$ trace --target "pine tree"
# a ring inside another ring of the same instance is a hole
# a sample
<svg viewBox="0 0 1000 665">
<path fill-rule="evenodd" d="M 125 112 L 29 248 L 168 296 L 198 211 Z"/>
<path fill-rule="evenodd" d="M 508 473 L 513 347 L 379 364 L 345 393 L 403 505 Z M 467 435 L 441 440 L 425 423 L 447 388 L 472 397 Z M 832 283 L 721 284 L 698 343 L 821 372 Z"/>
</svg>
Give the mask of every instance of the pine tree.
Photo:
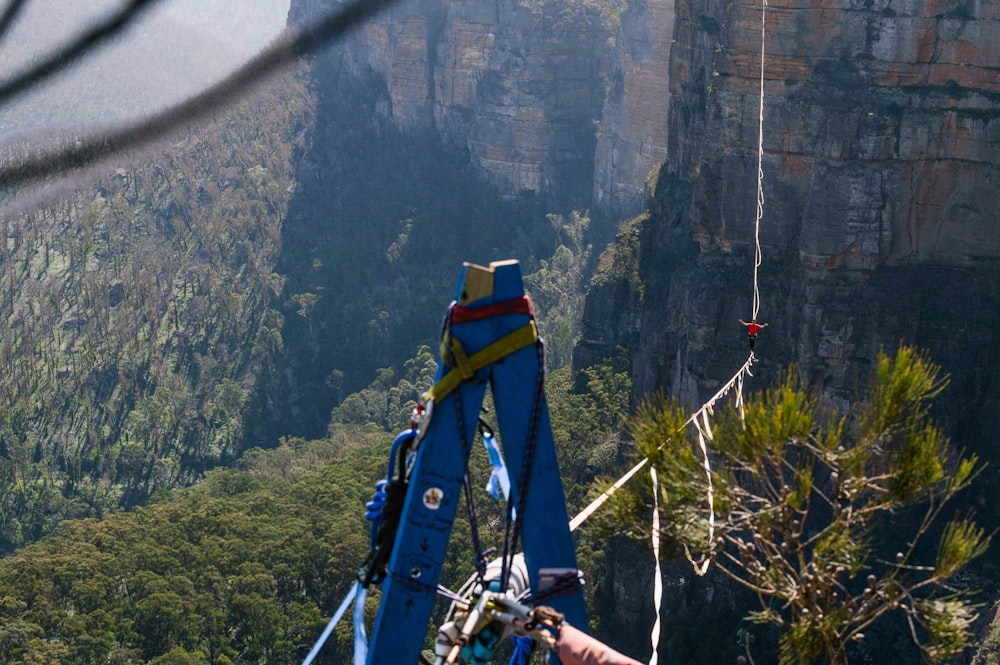
<svg viewBox="0 0 1000 665">
<path fill-rule="evenodd" d="M 825 410 L 801 386 L 793 369 L 779 385 L 746 405 L 742 416 L 735 410 L 720 415 L 713 434 L 708 473 L 700 448 L 688 439 L 685 411 L 659 396 L 644 403 L 629 423 L 640 456 L 647 457 L 659 476 L 658 495 L 666 539 L 691 559 L 709 559 L 720 572 L 757 595 L 761 607 L 749 619 L 781 628 L 780 665 L 845 664 L 849 643 L 862 640 L 870 625 L 892 613 L 902 613 L 915 642 L 931 662 L 946 661 L 968 646 L 977 609 L 965 591 L 948 584 L 955 574 L 988 548 L 990 537 L 966 514 L 939 525 L 944 507 L 976 477 L 979 466 L 976 456 L 955 457 L 951 443 L 929 414 L 930 404 L 948 382 L 937 366 L 911 347 L 901 346 L 894 358 L 879 354 L 866 400 L 845 414 Z M 646 524 L 652 497 L 651 479 L 614 495 L 612 517 L 616 524 Z M 902 523 L 898 515 L 915 516 L 913 531 L 889 543 L 880 539 L 890 518 Z M 937 536 L 937 557 L 928 563 L 928 542 Z"/>
</svg>

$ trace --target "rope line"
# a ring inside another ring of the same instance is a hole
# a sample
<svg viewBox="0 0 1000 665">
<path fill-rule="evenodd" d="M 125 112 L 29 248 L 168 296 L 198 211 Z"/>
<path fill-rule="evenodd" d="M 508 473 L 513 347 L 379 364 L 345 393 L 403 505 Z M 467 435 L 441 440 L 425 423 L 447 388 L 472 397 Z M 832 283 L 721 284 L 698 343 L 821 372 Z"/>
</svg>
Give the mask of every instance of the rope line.
<svg viewBox="0 0 1000 665">
<path fill-rule="evenodd" d="M 712 542 L 714 538 L 715 515 L 714 510 L 714 488 L 712 482 L 711 467 L 705 438 L 712 440 L 711 430 L 703 430 L 701 423 L 696 419 L 694 424 L 698 434 L 699 445 L 703 455 L 703 466 L 705 470 L 707 481 L 707 500 L 709 508 L 709 528 L 708 543 Z M 685 553 L 696 574 L 703 576 L 708 572 L 709 558 L 704 557 L 700 563 L 696 563 L 685 544 Z M 706 429 L 708 424 L 706 415 L 705 422 Z"/>
<path fill-rule="evenodd" d="M 75 64 L 78 58 L 97 48 L 130 26 L 140 15 L 162 0 L 131 0 L 117 12 L 92 26 L 72 43 L 48 54 L 44 59 L 15 77 L 0 84 L 0 105 L 6 105 L 9 100 L 25 92 L 35 85 Z M 3 17 L 3 28 L 5 32 L 19 13 L 23 3 L 17 1 L 8 6 Z"/>
<path fill-rule="evenodd" d="M 471 445 L 466 438 L 464 411 L 460 391 L 455 391 L 455 401 L 460 437 L 460 442 L 464 463 L 464 470 L 463 488 L 466 501 L 467 515 L 470 527 L 470 532 L 474 553 L 474 565 L 481 579 L 485 573 L 486 563 L 480 537 L 478 518 L 475 504 L 473 486 L 470 470 L 470 463 Z"/>
<path fill-rule="evenodd" d="M 764 198 L 763 193 L 763 150 L 765 59 L 765 23 L 767 0 L 761 0 L 761 54 L 759 96 L 758 139 L 757 194 L 755 228 L 755 251 L 753 275 L 753 288 L 752 321 L 756 321 L 758 315 L 760 304 L 758 281 L 758 270 L 762 262 L 762 253 L 760 243 L 760 225 L 763 215 Z"/>
<path fill-rule="evenodd" d="M 18 16 L 26 0 L 11 0 L 0 17 L 0 40 L 4 37 Z"/>
<path fill-rule="evenodd" d="M 304 660 L 302 665 L 310 665 L 322 648 L 328 638 L 357 594 L 361 586 L 360 582 L 356 582 L 352 587 L 314 645 Z"/>
<path fill-rule="evenodd" d="M 517 503 L 516 512 L 512 501 L 508 500 L 503 557 L 500 580 L 501 590 L 507 587 L 522 527 L 521 522 L 522 516 L 526 514 L 526 502 L 537 443 L 539 426 L 544 396 L 545 368 L 545 351 L 544 344 L 540 338 L 535 345 L 538 364 L 538 369 L 533 397 L 532 410 L 526 440 L 519 485 L 517 489 Z"/>
<path fill-rule="evenodd" d="M 64 141 L 58 146 L 35 157 L 0 166 L 0 188 L 10 188 L 40 181 L 50 175 L 75 170 L 131 148 L 149 143 L 164 136 L 173 129 L 206 117 L 262 82 L 266 77 L 300 57 L 314 52 L 331 40 L 344 34 L 360 23 L 378 14 L 398 0 L 354 0 L 297 33 L 289 29 L 271 45 L 219 82 L 177 104 L 128 124 L 119 125 L 109 130 L 96 132 L 73 141 Z"/>
<path fill-rule="evenodd" d="M 687 419 L 679 431 L 691 424 L 699 417 L 708 417 L 704 414 L 710 413 L 714 404 L 731 390 L 736 387 L 736 402 L 742 412 L 743 399 L 742 394 L 744 376 L 753 376 L 750 370 L 756 359 L 752 353 L 734 376 L 716 393 Z M 641 460 L 612 485 L 569 521 L 570 532 L 574 531 L 605 503 L 614 493 L 624 485 L 650 461 L 647 456 Z"/>
<path fill-rule="evenodd" d="M 650 466 L 650 474 L 652 483 L 654 504 L 651 541 L 655 562 L 654 585 L 654 597 L 653 595 L 655 617 L 651 635 L 652 654 L 648 665 L 658 665 L 658 651 L 661 621 L 660 617 L 663 589 L 659 547 L 660 539 L 660 517 L 658 503 L 658 478 L 655 466 Z"/>
</svg>

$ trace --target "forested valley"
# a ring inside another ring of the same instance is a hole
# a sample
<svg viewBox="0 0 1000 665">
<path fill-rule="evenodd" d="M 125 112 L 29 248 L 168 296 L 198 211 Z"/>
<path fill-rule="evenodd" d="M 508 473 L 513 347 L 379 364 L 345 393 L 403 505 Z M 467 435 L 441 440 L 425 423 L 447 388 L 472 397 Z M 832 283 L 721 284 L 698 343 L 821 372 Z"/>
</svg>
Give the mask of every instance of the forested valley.
<svg viewBox="0 0 1000 665">
<path fill-rule="evenodd" d="M 3 220 L 7 248 L 2 264 L 3 311 L 0 430 L 0 663 L 293 663 L 302 658 L 352 579 L 369 546 L 362 508 L 382 468 L 392 434 L 405 426 L 414 403 L 432 383 L 438 362 L 428 346 L 415 347 L 406 363 L 378 370 L 367 387 L 346 396 L 330 414 L 327 434 L 319 439 L 271 438 L 269 395 L 287 364 L 287 315 L 309 328 L 310 296 L 285 287 L 286 278 L 275 271 L 281 244 L 296 160 L 307 145 L 314 100 L 297 72 L 283 76 L 198 129 L 188 130 L 166 149 L 123 160 L 94 183 L 26 215 Z M 621 461 L 620 426 L 629 404 L 630 382 L 621 356 L 572 375 L 569 363 L 583 308 L 584 285 L 597 257 L 587 239 L 589 219 L 576 211 L 540 219 L 556 250 L 547 258 L 528 257 L 526 281 L 548 343 L 550 408 L 571 508 L 584 504 L 592 478 Z M 467 576 L 472 555 L 459 520 L 446 574 L 448 584 Z M 350 641 L 340 633 L 323 662 L 347 660 Z M 483 494 L 486 521 L 498 524 L 503 510 Z M 590 564 L 601 560 L 603 552 L 583 542 L 579 556 Z M 490 465 L 483 450 L 472 459 L 485 479 Z"/>
<path fill-rule="evenodd" d="M 669 387 L 688 410 L 720 387 L 733 359 L 746 359 L 746 334 L 735 322 L 749 310 L 751 245 L 731 221 L 753 198 L 700 163 L 691 165 L 692 182 L 671 163 L 653 170 L 646 183 L 645 212 L 625 221 L 590 210 L 599 143 L 616 129 L 600 114 L 642 86 L 604 69 L 603 51 L 581 69 L 593 95 L 578 105 L 574 78 L 521 80 L 528 63 L 541 75 L 574 73 L 545 49 L 525 55 L 519 38 L 495 43 L 496 70 L 469 70 L 482 108 L 466 108 L 458 97 L 442 127 L 412 122 L 396 85 L 413 81 L 376 71 L 381 55 L 366 47 L 320 54 L 157 146 L 99 165 L 37 206 L 32 192 L 4 192 L 0 265 L 0 455 L 0 665 L 299 663 L 350 586 L 370 544 L 364 507 L 384 470 L 391 442 L 436 374 L 440 325 L 462 262 L 518 258 L 547 351 L 546 393 L 569 512 L 573 514 L 637 459 L 632 414 L 641 399 Z M 850 426 L 821 437 L 801 417 L 831 406 L 849 425 L 866 397 L 863 370 L 883 360 L 878 347 L 913 334 L 958 368 L 935 413 L 945 424 L 924 437 L 939 452 L 945 431 L 989 461 L 996 345 L 973 346 L 966 339 L 994 326 L 999 298 L 993 263 L 883 270 L 884 200 L 843 185 L 852 203 L 877 209 L 878 242 L 855 240 L 839 255 L 839 228 L 800 232 L 791 222 L 826 204 L 780 190 L 768 202 L 785 199 L 765 230 L 764 310 L 771 319 L 744 403 L 760 436 L 794 444 L 858 473 L 852 447 L 831 446 Z M 655 492 L 644 478 L 603 521 L 575 535 L 593 634 L 635 657 L 647 657 L 654 581 L 646 530 Z M 751 652 L 760 663 L 781 661 L 778 612 L 743 621 L 756 598 L 718 573 L 695 576 L 676 542 L 664 543 L 662 662 L 714 665 Z M 739 77 L 715 67 L 734 53 L 717 39 L 747 23 L 719 18 L 710 2 L 692 17 L 706 83 L 693 76 L 671 102 L 683 121 L 731 119 L 734 102 L 721 90 Z M 518 19 L 543 28 L 545 45 L 588 53 L 587 35 L 610 50 L 619 40 L 617 3 L 517 4 Z M 503 144 L 506 119 L 568 119 L 549 134 L 530 122 L 514 132 L 559 164 L 551 188 L 501 190 L 482 175 L 496 143 L 510 149 L 499 162 L 523 166 L 524 145 Z M 643 453 L 689 475 L 666 506 L 696 533 L 690 543 L 713 546 L 703 532 L 716 505 L 705 496 L 695 434 L 666 459 L 659 424 Z M 996 663 L 1000 630 L 987 626 L 1000 577 L 992 560 L 982 557 L 955 579 L 955 590 L 978 591 L 980 652 L 962 657 L 976 665 Z M 851 643 L 850 662 L 894 665 L 918 658 L 911 627 L 898 617 Z M 775 505 L 839 485 L 829 472 L 817 480 L 794 453 L 773 465 L 796 488 L 769 487 Z M 733 129 L 677 134 L 729 168 L 753 162 L 733 138 Z M 733 473 L 718 471 L 718 486 L 752 474 L 740 455 L 762 449 L 733 411 L 719 404 L 717 416 L 735 444 Z M 482 489 L 491 467 L 482 446 L 474 445 L 471 459 L 483 532 L 496 533 L 505 509 Z M 473 569 L 468 522 L 457 519 L 441 583 L 457 586 Z M 966 514 L 992 510 L 993 470 L 970 464 L 966 479 L 978 484 L 955 504 Z M 915 515 L 909 506 L 863 525 L 866 533 L 903 538 Z M 318 662 L 349 663 L 353 637 L 346 623 L 336 630 Z M 807 362 L 809 404 L 794 382 L 763 392 L 796 359 Z M 931 470 L 926 487 L 949 482 L 951 468 L 914 453 L 910 470 Z M 802 265 L 798 237 L 823 241 L 817 265 Z M 877 457 L 897 431 L 872 435 L 875 466 L 907 457 Z M 920 430 L 931 407 L 918 399 L 906 431 Z M 738 529 L 730 534 L 734 564 L 751 552 Z M 547 117 L 532 95 L 538 92 L 566 114 Z M 826 548 L 837 556 L 857 553 L 846 537 Z M 872 602 L 859 572 L 849 590 Z M 461 134 L 475 118 L 480 135 L 466 144 Z M 676 427 L 689 414 L 675 403 L 669 424 Z M 380 599 L 376 590 L 365 608 L 370 626 Z M 301 3 L 299 20 L 324 3 Z M 878 254 L 853 267 L 856 251 Z M 489 23 L 473 6 L 465 20 Z M 806 629 L 801 653 L 816 653 Z M 974 625 L 966 613 L 952 635 Z M 810 542 L 800 523 L 787 532 Z M 645 20 L 625 12 L 625 27 Z M 435 49 L 442 34 L 422 34 Z"/>
<path fill-rule="evenodd" d="M 157 489 L 189 484 L 212 467 L 233 461 L 252 440 L 259 380 L 271 373 L 282 344 L 281 317 L 275 306 L 283 281 L 273 270 L 292 174 L 293 151 L 300 150 L 311 106 L 301 82 L 289 75 L 178 140 L 170 149 L 144 162 L 108 169 L 99 183 L 21 217 L 3 219 L 2 314 L 9 323 L 0 333 L 0 476 L 0 550 L 6 553 L 47 533 L 61 518 L 103 516 L 108 510 L 142 503 Z"/>
</svg>

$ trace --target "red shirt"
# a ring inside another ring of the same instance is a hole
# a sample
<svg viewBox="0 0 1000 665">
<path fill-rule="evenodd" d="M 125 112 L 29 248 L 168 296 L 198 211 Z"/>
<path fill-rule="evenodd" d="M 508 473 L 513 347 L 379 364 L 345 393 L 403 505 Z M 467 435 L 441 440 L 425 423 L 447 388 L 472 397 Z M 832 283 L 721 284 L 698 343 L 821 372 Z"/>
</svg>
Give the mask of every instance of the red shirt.
<svg viewBox="0 0 1000 665">
<path fill-rule="evenodd" d="M 748 329 L 748 335 L 755 336 L 764 326 L 754 323 L 749 323 L 744 325 L 746 325 Z"/>
</svg>

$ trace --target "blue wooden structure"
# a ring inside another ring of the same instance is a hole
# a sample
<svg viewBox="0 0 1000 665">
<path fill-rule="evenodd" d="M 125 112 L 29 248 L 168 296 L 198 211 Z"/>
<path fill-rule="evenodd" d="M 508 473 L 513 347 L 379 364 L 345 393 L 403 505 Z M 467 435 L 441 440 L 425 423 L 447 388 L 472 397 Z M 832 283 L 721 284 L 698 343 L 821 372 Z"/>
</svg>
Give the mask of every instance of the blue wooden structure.
<svg viewBox="0 0 1000 665">
<path fill-rule="evenodd" d="M 576 569 L 577 565 L 542 383 L 544 359 L 517 261 L 502 261 L 483 267 L 465 263 L 442 337 L 442 357 L 435 385 L 425 397 L 430 414 L 416 446 L 403 511 L 382 587 L 381 602 L 369 644 L 368 665 L 414 665 L 432 628 L 428 625 L 456 510 L 464 501 L 462 493 L 469 450 L 476 431 L 481 406 L 487 385 L 492 388 L 497 422 L 511 478 L 513 504 L 517 507 L 521 539 L 532 589 L 539 589 L 539 570 L 549 568 Z M 545 601 L 578 627 L 586 630 L 587 622 L 582 594 L 578 587 L 567 594 Z"/>
</svg>

